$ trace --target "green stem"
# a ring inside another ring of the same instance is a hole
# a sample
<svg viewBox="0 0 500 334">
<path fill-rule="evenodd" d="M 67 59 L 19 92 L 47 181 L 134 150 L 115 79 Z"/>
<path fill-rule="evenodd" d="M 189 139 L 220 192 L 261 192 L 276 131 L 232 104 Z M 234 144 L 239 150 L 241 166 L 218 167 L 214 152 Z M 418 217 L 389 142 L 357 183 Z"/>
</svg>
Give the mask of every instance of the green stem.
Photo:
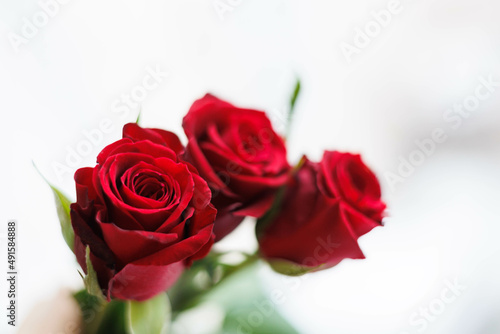
<svg viewBox="0 0 500 334">
<path fill-rule="evenodd" d="M 221 284 L 224 281 L 235 274 L 236 273 L 250 266 L 256 262 L 259 258 L 258 252 L 254 252 L 256 253 L 247 256 L 246 260 L 245 260 L 236 266 L 230 271 L 226 272 L 228 273 L 222 277 L 217 283 L 217 285 Z"/>
<path fill-rule="evenodd" d="M 175 286 L 168 291 L 172 309 L 172 318 L 175 319 L 180 313 L 197 305 L 215 288 L 219 286 L 229 278 L 235 274 L 255 263 L 259 258 L 258 254 L 247 255 L 246 259 L 237 265 L 233 266 L 220 263 L 217 259 L 223 254 L 212 253 L 206 258 L 195 263 L 192 268 L 186 271 Z M 196 284 L 200 277 L 205 278 L 204 284 Z"/>
</svg>

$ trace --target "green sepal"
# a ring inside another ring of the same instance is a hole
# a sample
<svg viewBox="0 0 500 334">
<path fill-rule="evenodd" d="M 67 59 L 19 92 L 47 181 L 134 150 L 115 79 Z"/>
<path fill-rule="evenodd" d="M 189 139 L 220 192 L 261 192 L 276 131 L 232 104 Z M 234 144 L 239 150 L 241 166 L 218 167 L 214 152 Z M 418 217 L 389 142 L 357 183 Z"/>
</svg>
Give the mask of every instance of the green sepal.
<svg viewBox="0 0 500 334">
<path fill-rule="evenodd" d="M 139 125 L 141 118 L 142 112 L 142 108 L 139 112 L 135 122 L 138 126 Z"/>
<path fill-rule="evenodd" d="M 99 284 L 97 274 L 93 267 L 92 263 L 90 259 L 90 248 L 88 245 L 86 248 L 86 264 L 87 274 L 84 278 L 84 283 L 87 290 L 90 295 L 94 296 L 103 300 L 106 300 L 106 298 L 103 294 Z"/>
<path fill-rule="evenodd" d="M 131 334 L 167 334 L 169 329 L 171 318 L 171 309 L 169 300 L 166 293 L 161 293 L 161 294 L 151 299 L 142 302 L 132 301 L 126 301 L 126 321 L 128 332 Z"/>
<path fill-rule="evenodd" d="M 58 189 L 49 182 L 41 173 L 33 162 L 33 165 L 37 171 L 40 175 L 51 188 L 53 192 L 56 205 L 57 212 L 63 236 L 64 239 L 69 248 L 73 251 L 74 245 L 74 233 L 71 222 L 70 209 L 71 201 Z"/>
<path fill-rule="evenodd" d="M 300 265 L 294 262 L 283 259 L 265 259 L 273 270 L 278 273 L 289 276 L 301 276 L 306 274 L 312 272 L 319 270 L 324 266 L 324 264 L 318 265 L 320 266 L 311 267 Z"/>
</svg>

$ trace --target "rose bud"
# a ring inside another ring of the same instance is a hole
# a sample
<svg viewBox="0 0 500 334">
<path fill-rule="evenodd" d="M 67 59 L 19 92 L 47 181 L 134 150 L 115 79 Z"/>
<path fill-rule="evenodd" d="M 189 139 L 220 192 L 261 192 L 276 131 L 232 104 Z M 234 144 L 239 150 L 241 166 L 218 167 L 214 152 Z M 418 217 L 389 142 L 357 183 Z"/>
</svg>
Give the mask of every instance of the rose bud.
<svg viewBox="0 0 500 334">
<path fill-rule="evenodd" d="M 218 211 L 214 229 L 217 242 L 237 227 L 245 216 L 260 217 L 271 207 L 277 191 L 287 180 L 290 168 L 286 158 L 286 150 L 283 140 L 274 131 L 270 121 L 264 112 L 238 108 L 211 95 L 207 95 L 195 102 L 183 120 L 183 127 L 188 139 L 186 150 L 185 159 L 193 164 L 198 170 L 200 174 L 208 183 L 212 191 L 212 202 Z"/>
<path fill-rule="evenodd" d="M 209 251 L 213 243 L 212 227 L 217 212 L 210 203 L 211 194 L 207 184 L 192 166 L 179 160 L 177 155 L 184 150 L 175 134 L 160 130 L 143 129 L 134 123 L 124 126 L 124 138 L 104 148 L 97 158 L 97 165 L 93 168 L 81 168 L 75 174 L 77 201 L 71 205 L 71 218 L 75 236 L 75 253 L 82 268 L 87 272 L 85 250 L 89 246 L 91 263 L 97 274 L 100 287 L 107 298 L 142 301 L 151 298 L 172 286 L 183 271 L 193 261 L 204 257 Z"/>
<path fill-rule="evenodd" d="M 363 259 L 364 255 L 359 247 L 357 239 L 381 224 L 386 205 L 382 202 L 380 185 L 375 175 L 362 161 L 359 155 L 326 151 L 320 164 L 311 162 L 304 157 L 302 166 L 290 180 L 285 190 L 281 204 L 257 223 L 257 234 L 261 255 L 268 260 L 272 267 L 278 272 L 289 275 L 298 275 L 335 266 L 345 258 Z"/>
</svg>

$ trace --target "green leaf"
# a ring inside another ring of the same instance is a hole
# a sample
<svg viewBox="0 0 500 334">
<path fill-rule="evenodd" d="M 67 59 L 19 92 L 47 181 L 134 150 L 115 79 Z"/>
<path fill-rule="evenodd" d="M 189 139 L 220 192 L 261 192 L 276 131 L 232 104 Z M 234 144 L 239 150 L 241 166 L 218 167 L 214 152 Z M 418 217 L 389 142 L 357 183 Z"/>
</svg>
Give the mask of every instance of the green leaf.
<svg viewBox="0 0 500 334">
<path fill-rule="evenodd" d="M 301 90 L 301 84 L 300 79 L 297 79 L 296 85 L 291 98 L 290 101 L 290 110 L 289 110 L 287 122 L 286 127 L 286 134 L 285 138 L 288 138 L 290 135 L 291 127 L 295 110 L 295 106 Z"/>
<path fill-rule="evenodd" d="M 139 125 L 142 113 L 142 107 L 141 110 L 139 112 L 135 123 L 138 125 Z"/>
<path fill-rule="evenodd" d="M 89 294 L 104 300 L 106 299 L 103 294 L 99 284 L 97 274 L 94 269 L 92 263 L 90 259 L 90 249 L 88 245 L 86 248 L 86 260 L 87 274 L 84 280 L 85 285 Z"/>
<path fill-rule="evenodd" d="M 290 117 L 291 117 L 297 100 L 299 96 L 301 89 L 301 83 L 300 79 L 297 79 L 297 81 L 295 87 L 290 103 L 291 110 L 290 113 Z"/>
<path fill-rule="evenodd" d="M 57 212 L 60 223 L 62 233 L 65 240 L 69 248 L 73 251 L 74 243 L 74 233 L 71 222 L 70 211 L 70 207 L 71 201 L 59 190 L 48 181 L 41 173 L 33 162 L 33 165 L 37 171 L 40 175 L 50 187 L 52 189 L 55 199 Z"/>
<path fill-rule="evenodd" d="M 127 317 L 128 327 L 130 334 L 163 334 L 167 333 L 170 325 L 170 316 L 171 312 L 170 305 L 166 292 L 144 302 L 130 301 L 127 302 Z"/>
<path fill-rule="evenodd" d="M 60 223 L 63 236 L 69 248 L 73 251 L 74 243 L 74 232 L 71 223 L 70 211 L 70 207 L 71 201 L 55 187 L 51 186 L 53 191 L 56 204 L 57 211 Z"/>
</svg>

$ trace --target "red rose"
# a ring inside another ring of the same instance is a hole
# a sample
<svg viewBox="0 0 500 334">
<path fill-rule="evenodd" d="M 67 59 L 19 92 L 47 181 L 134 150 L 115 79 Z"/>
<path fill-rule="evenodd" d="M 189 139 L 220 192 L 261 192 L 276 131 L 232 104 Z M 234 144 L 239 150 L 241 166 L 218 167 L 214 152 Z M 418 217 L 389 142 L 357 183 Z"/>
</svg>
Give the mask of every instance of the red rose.
<svg viewBox="0 0 500 334">
<path fill-rule="evenodd" d="M 183 121 L 183 127 L 188 138 L 188 144 L 186 148 L 186 159 L 192 163 L 208 183 L 212 191 L 212 202 L 217 209 L 218 213 L 214 228 L 217 241 L 235 229 L 245 216 L 261 217 L 272 205 L 277 189 L 286 183 L 290 167 L 286 158 L 286 150 L 283 140 L 275 133 L 269 120 L 264 112 L 237 108 L 211 95 L 207 95 L 195 102 Z"/>
<path fill-rule="evenodd" d="M 359 155 L 326 151 L 321 163 L 312 163 L 305 158 L 305 162 L 291 181 L 284 195 L 282 204 L 278 212 L 258 223 L 257 230 L 261 254 L 266 258 L 276 270 L 286 274 L 297 274 L 332 267 L 345 258 L 362 259 L 364 255 L 358 245 L 357 239 L 381 224 L 385 205 L 381 200 L 381 190 L 377 178 L 362 161 Z"/>
<path fill-rule="evenodd" d="M 89 245 L 91 262 L 97 273 L 100 285 L 106 297 L 128 300 L 146 300 L 165 290 L 174 283 L 188 264 L 208 254 L 213 242 L 212 232 L 216 211 L 210 204 L 211 193 L 206 183 L 192 166 L 179 160 L 177 154 L 184 150 L 175 134 L 161 130 L 143 129 L 134 123 L 124 126 L 124 138 L 104 148 L 98 157 L 96 167 L 79 169 L 75 174 L 77 202 L 71 205 L 71 218 L 75 236 L 75 253 L 80 264 L 86 272 L 85 249 Z"/>
</svg>

